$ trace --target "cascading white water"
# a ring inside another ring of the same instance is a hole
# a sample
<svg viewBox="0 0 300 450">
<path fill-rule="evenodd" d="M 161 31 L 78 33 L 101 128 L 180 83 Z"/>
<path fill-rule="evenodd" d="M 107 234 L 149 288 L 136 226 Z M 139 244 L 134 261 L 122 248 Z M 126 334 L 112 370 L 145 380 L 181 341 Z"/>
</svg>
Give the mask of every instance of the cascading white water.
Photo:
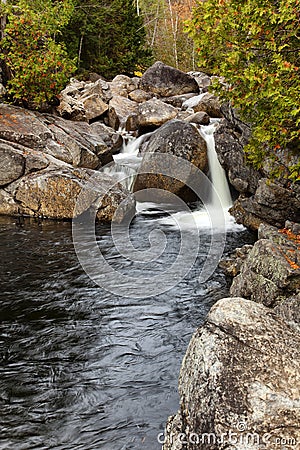
<svg viewBox="0 0 300 450">
<path fill-rule="evenodd" d="M 207 150 L 209 169 L 209 177 L 212 183 L 212 187 L 208 204 L 190 213 L 182 212 L 175 213 L 168 217 L 160 220 L 160 223 L 181 229 L 192 228 L 196 226 L 200 229 L 211 229 L 212 223 L 210 213 L 214 215 L 214 221 L 215 225 L 219 219 L 220 228 L 224 227 L 228 230 L 234 230 L 238 231 L 245 228 L 241 225 L 237 224 L 228 211 L 233 203 L 227 179 L 226 174 L 219 161 L 215 148 L 214 132 L 218 123 L 218 119 L 211 119 L 211 124 L 207 126 L 201 126 L 199 132 L 205 140 L 207 145 Z"/>
<path fill-rule="evenodd" d="M 219 205 L 219 201 L 224 209 L 229 209 L 232 205 L 232 200 L 230 191 L 226 176 L 225 170 L 222 167 L 219 161 L 215 148 L 214 132 L 216 126 L 216 122 L 214 122 L 210 125 L 201 127 L 200 132 L 206 142 L 207 146 L 207 152 L 209 167 L 209 173 L 210 179 L 214 188 L 211 193 L 211 198 L 210 200 L 212 207 Z"/>
<path fill-rule="evenodd" d="M 104 169 L 104 172 L 114 175 L 129 191 L 132 191 L 133 183 L 139 167 L 141 163 L 141 157 L 138 157 L 139 148 L 145 138 L 146 135 L 143 135 L 138 138 L 134 138 L 131 136 L 127 136 L 127 140 L 123 142 L 123 145 L 119 154 L 113 155 L 114 164 L 109 166 Z"/>
<path fill-rule="evenodd" d="M 233 229 L 238 230 L 243 229 L 243 226 L 236 224 L 233 218 L 228 211 L 233 202 L 231 196 L 230 191 L 225 172 L 219 162 L 215 148 L 214 132 L 218 123 L 218 119 L 211 119 L 211 124 L 206 126 L 201 126 L 199 132 L 206 141 L 209 167 L 209 175 L 213 188 L 210 193 L 209 206 L 210 211 L 214 211 L 214 214 L 219 215 L 221 219 L 220 224 L 225 224 L 226 229 Z M 124 143 L 120 153 L 113 156 L 114 164 L 104 169 L 104 172 L 112 174 L 131 192 L 135 178 L 142 160 L 138 155 L 141 144 L 150 133 L 136 138 L 129 136 L 127 142 Z M 191 228 L 195 227 L 203 229 L 211 228 L 211 218 L 207 210 L 202 205 L 199 209 L 190 213 L 184 212 L 176 212 L 165 218 L 158 219 L 161 224 L 179 228 Z M 149 209 L 152 215 L 155 209 L 155 204 L 151 203 L 137 204 L 137 211 L 147 215 Z M 161 207 L 157 208 L 161 211 Z"/>
</svg>

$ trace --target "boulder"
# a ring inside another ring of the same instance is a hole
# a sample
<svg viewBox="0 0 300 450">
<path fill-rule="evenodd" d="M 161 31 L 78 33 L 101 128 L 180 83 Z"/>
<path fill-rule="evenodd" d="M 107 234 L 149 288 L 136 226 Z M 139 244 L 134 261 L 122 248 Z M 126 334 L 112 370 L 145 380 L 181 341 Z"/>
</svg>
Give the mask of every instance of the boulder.
<svg viewBox="0 0 300 450">
<path fill-rule="evenodd" d="M 169 104 L 177 108 L 182 108 L 182 105 L 187 101 L 190 99 L 194 98 L 196 95 L 195 93 L 186 93 L 188 94 L 184 94 L 168 97 L 164 97 L 160 99 L 165 103 Z"/>
<path fill-rule="evenodd" d="M 90 124 L 82 122 L 69 121 L 52 116 L 47 116 L 47 124 L 53 135 L 52 139 L 47 141 L 45 151 L 50 153 L 57 158 L 62 160 L 59 154 L 62 150 L 69 156 L 70 160 L 63 160 L 77 167 L 83 167 L 95 169 L 106 164 L 112 160 L 112 155 L 122 146 L 122 137 L 111 128 L 97 122 Z"/>
<path fill-rule="evenodd" d="M 164 164 L 164 161 L 157 161 L 155 154 L 169 154 L 187 161 L 202 171 L 207 171 L 207 149 L 205 141 L 196 128 L 192 125 L 183 121 L 177 120 L 173 120 L 166 123 L 153 133 L 143 146 L 143 159 L 140 168 L 140 172 L 137 176 L 134 186 L 134 192 L 144 189 L 155 188 L 174 193 L 183 199 L 187 200 L 193 197 L 192 193 L 186 188 L 193 174 L 191 169 L 179 168 L 180 160 L 174 159 L 173 166 L 167 169 L 172 172 L 173 168 L 175 174 L 181 169 L 180 175 L 181 179 L 173 178 L 161 175 L 161 170 L 160 163 Z"/>
<path fill-rule="evenodd" d="M 125 129 L 129 131 L 132 129 L 131 126 L 132 123 L 130 119 L 133 116 L 137 116 L 138 112 L 138 103 L 137 103 L 122 96 L 116 94 L 109 103 L 109 111 L 108 116 L 109 126 L 116 130 L 121 128 Z"/>
<path fill-rule="evenodd" d="M 258 240 L 253 246 L 241 268 L 240 273 L 233 281 L 230 290 L 231 296 L 242 296 L 256 302 L 262 303 L 266 306 L 273 307 L 280 303 L 284 300 L 300 292 L 300 235 L 296 235 L 287 229 L 278 230 L 274 227 L 262 224 L 259 229 Z"/>
<path fill-rule="evenodd" d="M 98 128 L 98 132 L 95 132 L 96 127 L 92 127 L 88 123 L 69 121 L 56 116 L 44 115 L 39 113 L 27 111 L 20 108 L 0 104 L 0 145 L 8 144 L 16 151 L 21 150 L 22 154 L 29 153 L 35 153 L 35 160 L 39 151 L 40 155 L 40 159 L 46 155 L 50 155 L 57 159 L 77 167 L 83 167 L 95 169 L 108 161 L 109 154 L 112 161 L 112 155 L 116 150 L 116 145 L 121 146 L 121 139 L 119 134 L 115 133 L 115 137 L 109 140 L 106 135 L 112 135 L 112 130 L 104 125 Z"/>
<path fill-rule="evenodd" d="M 198 85 L 194 78 L 186 73 L 158 61 L 145 71 L 141 79 L 141 88 L 147 91 L 149 91 L 162 97 L 167 97 L 189 93 L 198 93 L 199 89 Z"/>
<path fill-rule="evenodd" d="M 240 272 L 241 268 L 253 246 L 248 244 L 246 244 L 240 248 L 236 248 L 228 257 L 224 258 L 219 262 L 219 266 L 224 272 L 227 276 L 233 277 L 237 276 Z"/>
<path fill-rule="evenodd" d="M 300 338 L 293 328 L 264 306 L 241 298 L 225 298 L 217 302 L 212 308 L 203 326 L 196 331 L 191 340 L 182 364 L 179 380 L 180 409 L 176 416 L 168 420 L 164 450 L 256 450 L 291 449 L 296 448 L 300 438 L 300 415 L 299 400 L 300 378 Z"/>
<path fill-rule="evenodd" d="M 79 81 L 72 78 L 69 84 L 60 94 L 60 105 L 56 108 L 59 115 L 64 118 L 79 121 L 88 121 L 97 119 L 105 113 L 108 109 L 108 103 L 112 96 L 108 83 L 101 79 L 99 79 L 94 82 L 89 82 Z"/>
<path fill-rule="evenodd" d="M 293 221 L 300 222 L 300 196 L 292 186 L 288 187 L 281 186 L 279 182 L 271 182 L 269 179 L 263 178 L 258 181 L 258 185 L 254 195 L 250 197 L 240 197 L 234 204 L 230 211 L 238 223 L 243 223 L 253 229 L 257 229 L 260 223 L 268 223 L 278 227 L 283 227 L 287 218 Z"/>
<path fill-rule="evenodd" d="M 30 148 L 43 149 L 46 140 L 52 137 L 52 133 L 41 119 L 42 115 L 21 108 L 3 104 L 0 104 L 0 138 L 6 141 L 13 142 Z"/>
<path fill-rule="evenodd" d="M 103 115 L 107 110 L 108 112 L 108 104 L 107 104 L 103 101 L 99 95 L 95 94 L 90 94 L 92 95 L 87 96 L 82 99 L 82 101 L 85 111 L 85 116 L 88 122 L 89 121 L 94 120 L 98 118 Z"/>
<path fill-rule="evenodd" d="M 160 100 L 156 99 L 151 99 L 139 105 L 138 112 L 138 122 L 139 126 L 143 128 L 152 127 L 158 127 L 169 121 L 173 119 L 177 116 L 178 110 L 172 106 L 165 103 Z"/>
<path fill-rule="evenodd" d="M 95 172 L 85 169 L 78 169 L 66 168 L 64 169 L 54 169 L 30 175 L 23 177 L 16 189 L 15 198 L 19 206 L 19 213 L 35 217 L 49 218 L 54 219 L 72 219 L 74 215 L 75 202 L 82 191 L 87 192 L 86 197 L 91 204 L 87 202 L 80 205 L 80 213 L 82 213 L 93 204 L 97 204 L 97 219 L 102 222 L 110 222 L 112 219 L 119 205 L 124 201 L 129 210 L 134 207 L 134 200 L 130 193 L 118 183 L 109 175 Z M 92 176 L 97 177 L 94 183 L 89 182 Z M 118 220 L 122 220 L 119 214 Z M 124 211 L 127 211 L 123 204 Z M 103 192 L 108 192 L 103 195 Z"/>
<path fill-rule="evenodd" d="M 146 101 L 151 99 L 153 96 L 154 95 L 141 89 L 135 89 L 135 90 L 129 93 L 128 96 L 129 99 L 138 103 L 142 103 Z"/>
<path fill-rule="evenodd" d="M 187 73 L 192 76 L 196 81 L 201 91 L 201 92 L 205 92 L 211 84 L 211 77 L 207 74 L 203 72 L 196 71 L 192 71 Z"/>
<path fill-rule="evenodd" d="M 190 115 L 185 119 L 187 122 L 192 123 L 199 125 L 207 125 L 210 123 L 210 119 L 209 115 L 205 112 L 203 112 L 201 111 Z"/>
<path fill-rule="evenodd" d="M 109 84 L 110 89 L 113 96 L 117 96 L 128 97 L 129 93 L 139 88 L 140 81 L 138 77 L 131 78 L 125 75 L 117 75 Z"/>
<path fill-rule="evenodd" d="M 222 166 L 228 174 L 228 177 L 231 184 L 238 192 L 246 194 L 253 194 L 257 190 L 259 179 L 263 176 L 262 173 L 256 170 L 250 165 L 246 163 L 245 158 L 244 147 L 248 142 L 251 130 L 249 126 L 240 121 L 234 116 L 232 124 L 228 122 L 228 119 L 221 120 L 214 134 L 216 151 L 218 155 L 218 158 Z M 222 108 L 223 113 L 226 112 Z"/>
<path fill-rule="evenodd" d="M 23 155 L 15 151 L 11 146 L 0 143 L 0 186 L 4 186 L 18 179 L 24 174 L 25 170 L 25 159 Z"/>
<path fill-rule="evenodd" d="M 205 112 L 211 117 L 214 118 L 222 118 L 223 116 L 221 110 L 221 106 L 219 101 L 217 97 L 212 94 L 208 93 L 203 94 L 199 96 L 197 103 L 194 103 L 192 107 L 195 113 L 200 111 Z"/>
</svg>

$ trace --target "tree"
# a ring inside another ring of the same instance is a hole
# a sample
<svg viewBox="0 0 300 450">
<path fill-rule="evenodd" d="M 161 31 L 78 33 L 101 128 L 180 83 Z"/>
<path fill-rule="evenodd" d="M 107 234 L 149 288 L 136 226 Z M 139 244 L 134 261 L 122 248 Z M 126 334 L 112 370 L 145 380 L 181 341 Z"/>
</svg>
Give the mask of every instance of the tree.
<svg viewBox="0 0 300 450">
<path fill-rule="evenodd" d="M 7 5 L 2 5 L 2 10 L 6 14 L 7 20 L 5 31 L 1 44 L 3 51 L 2 57 L 9 71 L 8 90 L 13 99 L 32 104 L 38 107 L 44 102 L 48 102 L 61 91 L 75 68 L 74 62 L 70 60 L 63 46 L 55 41 L 61 27 L 67 23 L 72 13 L 72 3 L 68 1 L 35 0 L 30 2 L 21 0 L 16 2 L 8 2 Z"/>
<path fill-rule="evenodd" d="M 300 0 L 207 0 L 198 2 L 193 12 L 193 17 L 189 24 L 189 31 L 196 45 L 199 67 L 213 74 L 225 76 L 226 85 L 215 82 L 214 88 L 223 100 L 228 100 L 237 108 L 244 119 L 252 123 L 252 140 L 245 150 L 250 161 L 257 167 L 261 166 L 266 157 L 277 162 L 279 154 L 283 152 L 299 154 L 300 94 L 299 68 L 300 64 Z M 290 168 L 290 178 L 299 179 L 300 163 Z"/>
<path fill-rule="evenodd" d="M 151 62 L 151 51 L 145 47 L 145 31 L 142 17 L 137 14 L 136 7 L 132 0 L 115 0 L 111 1 L 105 0 L 100 1 L 92 0 L 76 0 L 74 13 L 69 24 L 65 29 L 63 35 L 63 39 L 67 46 L 70 54 L 74 56 L 78 55 L 78 66 L 79 70 L 94 71 L 110 79 L 119 73 L 132 74 L 140 66 L 148 66 Z"/>
<path fill-rule="evenodd" d="M 185 31 L 185 21 L 191 17 L 192 7 L 196 1 L 192 0 L 140 0 L 138 4 L 140 9 L 140 13 L 144 20 L 148 44 L 152 49 L 156 60 L 160 60 L 165 63 L 185 71 L 193 70 L 195 68 L 194 61 L 194 47 L 193 42 Z"/>
</svg>

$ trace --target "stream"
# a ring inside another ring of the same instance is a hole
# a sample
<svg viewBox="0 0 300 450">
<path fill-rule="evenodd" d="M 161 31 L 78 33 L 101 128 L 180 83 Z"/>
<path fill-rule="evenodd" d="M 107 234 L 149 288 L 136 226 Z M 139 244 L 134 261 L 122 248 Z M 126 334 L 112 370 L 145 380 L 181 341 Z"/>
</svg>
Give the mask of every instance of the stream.
<svg viewBox="0 0 300 450">
<path fill-rule="evenodd" d="M 188 273 L 170 289 L 158 295 L 139 298 L 130 295 L 132 286 L 128 286 L 128 296 L 122 297 L 105 290 L 89 278 L 79 263 L 74 249 L 71 223 L 44 220 L 0 218 L 1 291 L 0 296 L 0 450 L 128 450 L 157 450 L 161 448 L 156 436 L 163 431 L 167 417 L 177 412 L 179 399 L 177 391 L 180 365 L 192 334 L 203 322 L 211 306 L 219 299 L 228 295 L 228 281 L 218 267 L 205 283 L 199 283 L 199 273 L 210 250 L 211 236 L 204 227 L 201 231 L 201 245 L 195 261 Z M 146 250 L 149 244 L 147 237 L 155 229 L 160 228 L 166 236 L 166 248 L 155 261 L 147 266 L 148 277 L 163 275 L 176 256 L 180 247 L 180 231 L 169 222 L 172 216 L 153 208 L 140 208 L 130 227 L 130 238 L 138 250 Z M 95 234 L 98 246 L 111 267 L 125 274 L 142 274 L 145 268 L 123 258 L 116 250 L 109 226 L 97 225 Z M 247 230 L 232 225 L 227 227 L 225 254 L 247 243 L 253 243 L 256 237 Z M 188 223 L 185 213 L 176 212 L 181 222 Z M 203 221 L 203 212 L 195 211 L 196 222 Z M 192 229 L 187 231 L 193 243 L 194 233 Z"/>
</svg>

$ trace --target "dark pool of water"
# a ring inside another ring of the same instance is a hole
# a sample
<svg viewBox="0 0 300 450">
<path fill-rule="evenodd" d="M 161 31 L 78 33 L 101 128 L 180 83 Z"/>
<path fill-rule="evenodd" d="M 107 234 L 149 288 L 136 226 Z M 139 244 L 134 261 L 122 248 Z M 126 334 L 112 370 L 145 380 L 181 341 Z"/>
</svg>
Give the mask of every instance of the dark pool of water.
<svg viewBox="0 0 300 450">
<path fill-rule="evenodd" d="M 0 219 L 0 261 L 1 273 L 0 316 L 0 449 L 10 450 L 37 449 L 92 450 L 96 449 L 111 450 L 139 449 L 154 450 L 161 448 L 156 437 L 163 429 L 167 417 L 178 409 L 177 382 L 181 361 L 193 332 L 203 321 L 212 304 L 218 299 L 228 294 L 228 282 L 218 269 L 207 283 L 199 284 L 197 277 L 203 260 L 201 254 L 190 272 L 176 287 L 161 295 L 144 299 L 122 298 L 107 292 L 91 281 L 80 266 L 73 248 L 71 226 L 67 223 L 25 221 L 21 223 L 12 219 Z M 102 250 L 108 256 L 113 255 L 112 264 L 118 264 L 108 226 L 98 226 L 97 233 Z M 228 233 L 226 251 L 254 240 L 254 236 L 247 231 Z M 132 235 L 137 244 L 151 221 L 141 218 L 132 225 Z M 170 229 L 167 233 L 172 255 L 172 242 L 176 248 L 177 234 Z M 168 255 L 163 253 L 160 263 L 163 271 Z"/>
</svg>

